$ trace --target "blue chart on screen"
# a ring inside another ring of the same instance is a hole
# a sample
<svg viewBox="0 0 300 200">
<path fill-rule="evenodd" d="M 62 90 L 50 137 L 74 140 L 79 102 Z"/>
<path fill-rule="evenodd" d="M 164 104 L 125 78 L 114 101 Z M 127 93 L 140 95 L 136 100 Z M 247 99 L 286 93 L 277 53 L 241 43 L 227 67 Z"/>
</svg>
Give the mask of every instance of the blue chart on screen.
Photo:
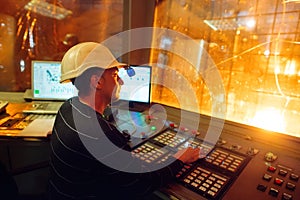
<svg viewBox="0 0 300 200">
<path fill-rule="evenodd" d="M 62 83 L 64 84 L 59 83 L 61 72 L 61 66 L 60 62 L 52 61 L 33 61 L 32 64 L 32 89 L 34 98 L 45 99 L 63 99 L 67 99 L 75 95 L 76 95 L 77 91 L 73 84 L 71 82 L 69 83 Z"/>
</svg>

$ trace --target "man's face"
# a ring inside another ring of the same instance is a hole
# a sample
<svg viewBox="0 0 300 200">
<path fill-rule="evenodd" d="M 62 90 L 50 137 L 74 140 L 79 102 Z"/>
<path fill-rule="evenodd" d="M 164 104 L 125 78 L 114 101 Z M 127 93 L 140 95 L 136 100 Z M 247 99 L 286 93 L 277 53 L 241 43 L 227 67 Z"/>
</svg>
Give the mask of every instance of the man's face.
<svg viewBox="0 0 300 200">
<path fill-rule="evenodd" d="M 110 101 L 113 102 L 118 100 L 121 87 L 122 84 L 123 86 L 123 80 L 119 77 L 118 72 L 118 68 L 116 67 L 114 68 L 108 69 L 104 71 L 103 76 L 104 81 L 105 85 L 104 90 L 107 97 L 108 98 L 110 98 Z"/>
</svg>

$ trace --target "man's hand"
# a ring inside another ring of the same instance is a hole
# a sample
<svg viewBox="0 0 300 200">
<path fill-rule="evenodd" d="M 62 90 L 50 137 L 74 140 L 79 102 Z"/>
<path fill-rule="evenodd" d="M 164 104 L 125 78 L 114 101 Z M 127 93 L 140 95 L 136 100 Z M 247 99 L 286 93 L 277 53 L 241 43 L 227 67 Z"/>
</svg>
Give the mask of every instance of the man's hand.
<svg viewBox="0 0 300 200">
<path fill-rule="evenodd" d="M 175 154 L 172 156 L 175 157 L 177 159 L 178 159 L 185 163 L 190 163 L 194 162 L 200 158 L 200 148 L 195 148 L 189 147 L 185 149 L 183 149 L 179 151 Z"/>
</svg>

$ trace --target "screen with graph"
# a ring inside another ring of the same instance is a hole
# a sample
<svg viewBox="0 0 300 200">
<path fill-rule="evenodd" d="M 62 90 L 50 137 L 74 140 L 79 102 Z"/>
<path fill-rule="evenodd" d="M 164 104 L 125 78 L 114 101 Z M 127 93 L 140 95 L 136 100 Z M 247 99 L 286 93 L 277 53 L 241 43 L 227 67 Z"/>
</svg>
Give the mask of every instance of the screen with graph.
<svg viewBox="0 0 300 200">
<path fill-rule="evenodd" d="M 40 99 L 58 100 L 62 100 L 67 99 L 73 96 L 77 95 L 77 90 L 73 84 L 71 82 L 67 83 L 61 83 L 59 82 L 61 73 L 61 63 L 56 61 L 39 61 L 36 60 L 32 61 L 32 80 L 31 78 L 32 84 L 33 98 Z"/>
</svg>

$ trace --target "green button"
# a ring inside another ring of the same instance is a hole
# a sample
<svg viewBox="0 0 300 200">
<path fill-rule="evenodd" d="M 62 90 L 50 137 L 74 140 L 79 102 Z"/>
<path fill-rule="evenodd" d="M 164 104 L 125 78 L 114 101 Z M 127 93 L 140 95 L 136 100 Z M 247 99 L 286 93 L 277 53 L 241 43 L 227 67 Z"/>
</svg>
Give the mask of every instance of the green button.
<svg viewBox="0 0 300 200">
<path fill-rule="evenodd" d="M 151 126 L 151 130 L 154 131 L 156 130 L 156 127 L 155 126 Z"/>
</svg>

